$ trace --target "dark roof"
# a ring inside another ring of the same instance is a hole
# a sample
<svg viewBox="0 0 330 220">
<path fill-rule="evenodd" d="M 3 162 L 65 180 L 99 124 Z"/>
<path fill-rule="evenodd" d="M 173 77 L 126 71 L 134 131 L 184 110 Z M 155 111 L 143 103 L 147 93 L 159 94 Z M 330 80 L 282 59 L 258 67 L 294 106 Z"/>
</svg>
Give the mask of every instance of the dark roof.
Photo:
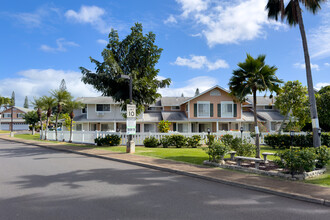
<svg viewBox="0 0 330 220">
<path fill-rule="evenodd" d="M 257 105 L 274 105 L 274 104 L 276 100 L 276 98 L 275 97 L 271 98 L 268 97 L 270 96 L 263 97 L 265 96 L 257 96 Z M 245 97 L 247 98 L 246 102 L 247 101 L 253 105 L 253 96 L 249 96 Z"/>
<path fill-rule="evenodd" d="M 243 111 L 242 114 L 242 121 L 249 122 L 254 122 L 254 116 L 253 112 L 247 111 Z M 258 117 L 258 114 L 257 116 L 257 120 L 260 121 L 266 121 L 262 118 Z"/>
<path fill-rule="evenodd" d="M 186 113 L 180 112 L 162 112 L 161 115 L 162 113 L 163 120 L 174 121 L 183 121 L 187 120 L 187 118 L 185 114 Z"/>
<path fill-rule="evenodd" d="M 264 118 L 265 120 L 272 121 L 282 121 L 284 118 L 283 114 L 282 116 L 278 111 L 272 110 L 274 111 L 268 110 L 257 110 L 257 115 L 260 117 Z"/>
</svg>

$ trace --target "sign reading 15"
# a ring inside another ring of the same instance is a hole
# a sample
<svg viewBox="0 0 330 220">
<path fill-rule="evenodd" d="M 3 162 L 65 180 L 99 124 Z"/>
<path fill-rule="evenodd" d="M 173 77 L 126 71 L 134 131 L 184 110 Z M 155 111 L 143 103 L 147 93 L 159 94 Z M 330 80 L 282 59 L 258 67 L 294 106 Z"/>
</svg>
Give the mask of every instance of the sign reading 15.
<svg viewBox="0 0 330 220">
<path fill-rule="evenodd" d="M 136 105 L 127 105 L 127 117 L 136 117 Z"/>
</svg>

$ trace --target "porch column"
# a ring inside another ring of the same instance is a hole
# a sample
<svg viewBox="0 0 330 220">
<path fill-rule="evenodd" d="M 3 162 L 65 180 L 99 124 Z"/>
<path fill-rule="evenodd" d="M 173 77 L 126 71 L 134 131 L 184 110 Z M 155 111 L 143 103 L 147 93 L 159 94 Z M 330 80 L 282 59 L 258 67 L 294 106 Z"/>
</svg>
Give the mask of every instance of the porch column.
<svg viewBox="0 0 330 220">
<path fill-rule="evenodd" d="M 219 122 L 217 120 L 216 125 L 216 132 L 220 131 L 219 130 Z"/>
<path fill-rule="evenodd" d="M 116 133 L 116 121 L 114 121 L 114 130 Z"/>
<path fill-rule="evenodd" d="M 188 133 L 192 133 L 192 127 L 191 122 L 188 122 Z"/>
<path fill-rule="evenodd" d="M 140 133 L 144 133 L 144 123 L 141 123 L 140 126 Z"/>
</svg>

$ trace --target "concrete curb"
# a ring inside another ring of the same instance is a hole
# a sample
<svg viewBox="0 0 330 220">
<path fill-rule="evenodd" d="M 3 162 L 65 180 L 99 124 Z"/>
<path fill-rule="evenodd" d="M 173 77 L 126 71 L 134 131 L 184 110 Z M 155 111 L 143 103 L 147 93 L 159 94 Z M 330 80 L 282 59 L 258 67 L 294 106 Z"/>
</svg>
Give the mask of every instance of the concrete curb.
<svg viewBox="0 0 330 220">
<path fill-rule="evenodd" d="M 330 200 L 321 199 L 313 198 L 308 196 L 290 193 L 278 191 L 258 186 L 251 185 L 220 179 L 210 177 L 201 175 L 194 173 L 178 170 L 157 166 L 145 163 L 131 161 L 120 159 L 102 156 L 88 153 L 73 151 L 75 150 L 63 149 L 59 149 L 55 147 L 35 143 L 31 143 L 18 140 L 12 140 L 0 137 L 1 139 L 13 142 L 20 143 L 28 145 L 32 145 L 48 149 L 81 155 L 91 157 L 109 160 L 138 166 L 167 172 L 187 176 L 205 180 L 224 184 L 228 185 L 247 189 L 266 193 L 297 200 L 318 204 L 330 207 Z"/>
</svg>

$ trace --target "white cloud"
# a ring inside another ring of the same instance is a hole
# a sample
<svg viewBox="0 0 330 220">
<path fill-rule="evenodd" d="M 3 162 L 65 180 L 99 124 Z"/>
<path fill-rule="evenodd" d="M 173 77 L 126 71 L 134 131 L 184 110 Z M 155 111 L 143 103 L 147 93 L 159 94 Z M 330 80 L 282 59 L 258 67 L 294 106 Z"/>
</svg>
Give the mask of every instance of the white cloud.
<svg viewBox="0 0 330 220">
<path fill-rule="evenodd" d="M 177 22 L 176 18 L 172 15 L 170 15 L 164 22 L 164 24 L 173 24 L 177 23 Z"/>
<path fill-rule="evenodd" d="M 321 23 L 323 24 L 317 28 L 315 28 L 311 30 L 309 35 L 310 41 L 311 58 L 322 58 L 329 57 L 330 55 L 330 2 L 327 3 L 322 4 L 322 10 L 320 11 L 320 15 L 322 19 Z"/>
<path fill-rule="evenodd" d="M 325 66 L 330 66 L 330 63 L 324 63 Z"/>
<path fill-rule="evenodd" d="M 206 68 L 210 71 L 215 70 L 221 68 L 228 68 L 229 66 L 227 62 L 225 60 L 219 59 L 214 62 L 210 62 L 206 57 L 207 56 L 198 56 L 193 55 L 189 56 L 191 57 L 190 59 L 186 58 L 177 57 L 176 61 L 172 64 L 180 66 L 186 66 L 193 69 L 199 69 Z"/>
<path fill-rule="evenodd" d="M 65 14 L 65 16 L 69 19 L 79 23 L 86 23 L 91 25 L 100 32 L 103 33 L 109 33 L 110 29 L 106 23 L 102 18 L 105 13 L 105 10 L 99 7 L 95 6 L 81 6 L 79 13 L 73 10 L 68 10 Z"/>
<path fill-rule="evenodd" d="M 330 85 L 330 83 L 317 83 L 315 87 L 315 89 L 319 90 L 323 87 L 328 86 Z"/>
<path fill-rule="evenodd" d="M 7 97 L 11 97 L 12 91 L 15 91 L 16 99 L 16 105 L 23 106 L 25 96 L 28 96 L 29 101 L 33 101 L 33 97 L 39 97 L 43 95 L 50 95 L 49 91 L 53 89 L 58 89 L 59 86 L 62 79 L 65 79 L 67 88 L 70 93 L 75 97 L 89 96 L 100 96 L 100 93 L 96 92 L 92 87 L 92 86 L 84 84 L 81 80 L 82 75 L 80 72 L 59 70 L 49 69 L 30 69 L 18 73 L 19 77 L 2 79 L 2 83 L 0 87 L 0 95 Z"/>
<path fill-rule="evenodd" d="M 217 44 L 225 44 L 238 43 L 242 41 L 250 40 L 265 36 L 263 29 L 264 26 L 271 26 L 277 29 L 286 26 L 280 22 L 276 22 L 268 19 L 265 7 L 267 0 L 250 0 L 244 1 L 240 0 L 228 1 L 191 0 L 176 0 L 181 5 L 182 13 L 182 18 L 189 19 L 201 26 L 202 32 L 206 39 L 209 46 L 211 47 Z"/>
<path fill-rule="evenodd" d="M 109 42 L 103 39 L 98 39 L 97 42 L 98 43 L 102 45 L 107 45 L 108 43 Z"/>
<path fill-rule="evenodd" d="M 305 69 L 305 63 L 295 63 L 294 65 L 296 68 Z M 320 70 L 319 65 L 316 64 L 312 64 L 311 62 L 311 69 L 316 69 L 314 70 L 319 71 Z"/>
<path fill-rule="evenodd" d="M 67 51 L 66 47 L 64 46 L 78 47 L 79 45 L 77 43 L 69 41 L 67 41 L 63 38 L 60 38 L 56 40 L 56 43 L 57 47 L 51 47 L 47 45 L 41 45 L 40 49 L 46 52 L 63 52 Z"/>
<path fill-rule="evenodd" d="M 199 88 L 200 93 L 216 85 L 218 81 L 217 79 L 212 77 L 206 76 L 199 76 L 186 81 L 185 86 L 180 88 L 165 88 L 159 89 L 160 94 L 163 96 L 175 96 L 179 97 L 183 93 L 185 97 L 190 97 L 194 96 L 196 89 Z"/>
<path fill-rule="evenodd" d="M 196 33 L 198 34 L 192 34 L 189 36 L 196 37 L 202 37 L 202 34 L 200 33 Z"/>
</svg>

